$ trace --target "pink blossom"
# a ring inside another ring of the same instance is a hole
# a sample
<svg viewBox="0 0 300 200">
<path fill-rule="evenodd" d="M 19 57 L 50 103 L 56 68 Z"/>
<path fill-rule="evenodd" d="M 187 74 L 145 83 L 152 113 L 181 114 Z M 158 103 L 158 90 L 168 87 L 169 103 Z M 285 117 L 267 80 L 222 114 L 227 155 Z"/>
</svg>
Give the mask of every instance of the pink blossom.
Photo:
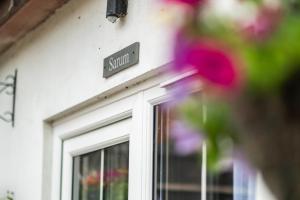
<svg viewBox="0 0 300 200">
<path fill-rule="evenodd" d="M 277 28 L 279 24 L 281 17 L 281 9 L 279 8 L 274 8 L 262 7 L 254 21 L 245 27 L 244 31 L 246 36 L 251 39 L 260 41 L 264 40 L 270 36 Z"/>
<path fill-rule="evenodd" d="M 204 1 L 202 0 L 165 0 L 166 2 L 171 3 L 181 3 L 186 4 L 192 6 L 196 6 L 200 4 L 200 3 Z"/>
<path fill-rule="evenodd" d="M 188 68 L 197 69 L 197 75 L 205 80 L 220 86 L 227 88 L 233 88 L 237 86 L 238 79 L 238 75 L 236 63 L 229 51 L 226 51 L 219 45 L 215 42 L 202 39 L 191 39 L 189 38 L 181 32 L 177 36 L 175 47 L 174 56 L 174 70 L 180 71 Z"/>
<path fill-rule="evenodd" d="M 126 175 L 128 173 L 123 170 L 123 172 L 120 168 L 119 170 L 117 169 L 110 169 L 112 170 L 105 171 L 103 176 L 104 178 L 104 182 L 107 183 L 113 182 Z"/>
</svg>

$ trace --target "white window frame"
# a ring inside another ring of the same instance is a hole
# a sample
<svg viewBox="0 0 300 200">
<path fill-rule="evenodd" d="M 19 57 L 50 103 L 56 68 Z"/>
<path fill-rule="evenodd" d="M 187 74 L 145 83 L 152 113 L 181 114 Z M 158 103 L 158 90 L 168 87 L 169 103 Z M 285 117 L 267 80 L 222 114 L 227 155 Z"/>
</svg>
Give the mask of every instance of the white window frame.
<svg viewBox="0 0 300 200">
<path fill-rule="evenodd" d="M 147 147 L 152 154 L 148 161 L 151 167 L 151 173 L 148 169 L 148 177 L 150 180 L 146 183 L 150 183 L 150 185 L 147 185 L 148 191 L 146 189 L 145 196 L 144 200 L 153 200 L 153 172 L 153 144 L 154 124 L 154 107 L 161 104 L 165 103 L 171 100 L 170 96 L 167 89 L 165 89 L 184 78 L 193 74 L 193 72 L 188 72 L 188 73 L 175 77 L 171 79 L 160 84 L 160 87 L 152 88 L 144 92 L 144 101 L 146 113 L 144 121 L 147 122 L 146 127 L 149 127 L 144 131 L 146 131 L 146 135 L 150 135 L 147 137 L 151 138 L 148 143 L 152 146 Z M 206 145 L 204 144 L 202 148 L 202 155 L 201 178 L 201 182 L 206 183 L 207 174 L 206 161 Z M 201 192 L 201 199 L 206 200 L 206 192 Z M 201 191 L 206 191 L 206 184 L 201 184 Z"/>
<path fill-rule="evenodd" d="M 151 145 L 146 148 L 153 154 L 153 145 L 154 123 L 153 119 L 154 115 L 154 107 L 161 104 L 165 103 L 171 100 L 171 98 L 168 92 L 168 89 L 173 87 L 174 84 L 181 80 L 194 74 L 194 72 L 192 71 L 183 74 L 179 76 L 174 77 L 160 84 L 160 87 L 155 87 L 145 91 L 144 94 L 144 108 L 146 112 L 144 117 L 144 121 L 146 124 L 147 129 L 145 129 L 146 133 L 150 139 L 147 143 Z M 201 192 L 201 199 L 203 200 L 207 200 L 207 149 L 205 141 L 202 146 L 202 155 L 201 178 Z M 146 189 L 145 195 L 143 200 L 153 200 L 153 189 L 152 191 L 153 183 L 153 168 L 152 170 L 153 162 L 153 155 L 149 156 L 149 161 L 151 168 L 151 173 L 148 169 L 149 176 L 147 177 L 151 180 L 147 180 L 150 185 L 145 186 L 149 189 Z M 257 175 L 253 176 L 255 177 L 250 177 L 249 183 L 251 184 L 251 188 L 248 188 L 248 193 L 251 194 L 250 198 L 258 199 L 257 190 L 254 195 L 252 189 L 256 190 L 256 187 L 252 185 L 252 184 L 257 182 Z M 203 104 L 203 120 L 206 120 L 206 108 Z M 202 92 L 202 88 L 198 88 L 190 93 L 197 92 Z M 233 162 L 233 168 L 236 168 L 236 164 Z M 235 191 L 235 188 L 232 189 Z M 235 195 L 232 197 L 235 198 Z"/>
<path fill-rule="evenodd" d="M 105 141 L 95 148 L 102 148 L 109 144 L 115 144 L 110 141 L 122 141 L 129 140 L 130 144 L 129 167 L 129 183 L 128 200 L 152 200 L 153 184 L 153 160 L 154 106 L 167 102 L 171 99 L 166 89 L 178 81 L 193 74 L 193 71 L 179 76 L 171 76 L 171 78 L 167 76 L 158 76 L 132 88 L 111 97 L 102 99 L 102 101 L 97 104 L 78 111 L 74 111 L 74 114 L 59 120 L 53 124 L 52 151 L 52 167 L 51 200 L 70 200 L 71 189 L 69 188 L 70 194 L 65 195 L 61 192 L 67 188 L 62 188 L 65 180 L 71 181 L 70 157 L 68 155 L 74 156 L 94 150 L 87 145 L 81 149 L 75 146 L 73 150 L 68 151 L 64 149 L 64 145 L 68 140 L 85 135 L 95 130 L 99 130 L 98 135 L 103 128 L 109 126 L 113 127 L 114 123 L 131 118 L 131 125 L 130 132 L 124 132 L 120 135 L 116 135 Z M 204 144 L 202 154 L 202 183 L 206 182 L 206 148 Z M 69 168 L 69 174 L 64 177 L 63 170 L 64 165 Z M 206 184 L 201 184 L 202 191 L 206 191 Z M 206 200 L 206 192 L 202 192 L 202 199 Z M 63 165 L 62 161 L 67 162 Z M 121 140 L 115 139 L 122 138 Z"/>
<path fill-rule="evenodd" d="M 131 130 L 130 130 L 132 123 L 131 118 L 129 118 L 101 128 L 97 129 L 94 131 L 69 139 L 64 142 L 63 147 L 62 184 L 62 199 L 70 200 L 72 199 L 73 175 L 73 158 L 78 156 L 92 152 L 121 143 L 129 141 L 130 134 Z M 129 174 L 129 180 L 133 174 L 132 171 Z"/>
<path fill-rule="evenodd" d="M 53 154 L 52 161 L 52 172 L 51 195 L 51 200 L 71 200 L 71 192 L 70 185 L 72 169 L 72 156 L 81 154 L 123 141 L 129 140 L 130 143 L 129 148 L 130 155 L 129 156 L 129 185 L 128 198 L 134 200 L 141 200 L 140 188 L 142 187 L 141 172 L 142 170 L 139 163 L 141 163 L 139 158 L 143 155 L 140 149 L 142 149 L 141 143 L 142 137 L 141 131 L 142 129 L 141 117 L 142 97 L 142 93 L 127 93 L 127 97 L 124 94 L 112 97 L 93 106 L 74 114 L 74 115 L 58 121 L 53 124 L 53 136 L 52 140 L 53 145 L 52 150 Z M 126 130 L 127 125 L 120 125 L 125 119 L 128 123 L 128 119 L 130 119 L 130 131 Z M 92 141 L 92 135 L 95 135 L 93 137 L 98 137 L 97 145 L 94 146 Z M 80 141 L 80 137 L 85 138 L 88 134 L 90 138 L 85 141 Z M 112 131 L 116 131 L 116 133 L 109 135 Z M 64 190 L 68 190 L 70 192 L 61 192 Z M 62 173 L 64 172 L 69 172 L 66 174 Z M 69 188 L 61 188 L 65 186 Z M 137 124 L 134 126 L 131 124 Z"/>
<path fill-rule="evenodd" d="M 52 167 L 51 200 L 70 200 L 71 188 L 69 193 L 65 194 L 61 191 L 67 189 L 62 187 L 64 180 L 71 181 L 71 167 L 70 155 L 74 156 L 90 150 L 88 145 L 80 151 L 75 150 L 74 151 L 64 151 L 64 143 L 69 140 L 80 136 L 101 128 L 125 119 L 131 118 L 131 132 L 127 133 L 130 144 L 129 167 L 129 187 L 128 196 L 129 200 L 152 200 L 153 166 L 153 130 L 154 123 L 153 119 L 154 113 L 154 106 L 169 101 L 170 99 L 165 86 L 176 82 L 187 75 L 176 77 L 157 77 L 130 90 L 115 96 L 108 98 L 94 106 L 82 110 L 70 116 L 60 119 L 53 123 L 52 152 Z M 63 173 L 65 164 L 69 170 L 69 174 L 64 177 Z M 136 175 L 130 176 L 131 170 Z M 66 185 L 70 185 L 69 181 Z"/>
</svg>

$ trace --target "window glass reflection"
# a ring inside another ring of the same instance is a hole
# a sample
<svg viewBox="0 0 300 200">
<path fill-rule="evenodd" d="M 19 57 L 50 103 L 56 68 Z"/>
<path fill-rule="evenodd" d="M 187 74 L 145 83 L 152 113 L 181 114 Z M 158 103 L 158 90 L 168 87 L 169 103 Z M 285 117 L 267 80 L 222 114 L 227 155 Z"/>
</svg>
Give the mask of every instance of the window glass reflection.
<svg viewBox="0 0 300 200">
<path fill-rule="evenodd" d="M 238 162 L 234 162 L 231 166 L 227 166 L 222 170 L 213 174 L 209 173 L 207 176 L 207 199 L 210 200 L 255 200 L 255 175 L 250 173 L 245 167 Z"/>
<path fill-rule="evenodd" d="M 201 200 L 201 156 L 198 154 L 180 155 L 177 151 L 175 142 L 170 138 L 170 134 L 172 122 L 171 117 L 172 119 L 173 114 L 167 106 L 155 106 L 155 118 L 154 151 L 154 199 L 157 200 L 197 200 Z"/>
<path fill-rule="evenodd" d="M 128 143 L 122 144 L 110 147 L 104 150 L 104 156 L 105 154 L 104 163 L 104 200 L 128 200 L 128 174 L 129 156 L 128 151 L 129 153 L 129 147 Z"/>
<path fill-rule="evenodd" d="M 195 143 L 188 141 L 183 141 L 183 143 L 179 145 L 178 141 L 174 140 L 174 131 L 178 132 L 185 130 L 179 126 L 174 126 L 177 121 L 174 111 L 168 105 L 162 104 L 154 107 L 154 138 L 153 153 L 154 159 L 153 182 L 153 200 L 201 200 L 202 196 L 206 195 L 206 200 L 255 200 L 255 176 L 245 169 L 245 165 L 227 160 L 220 171 L 212 173 L 206 171 L 202 172 L 202 155 L 201 151 L 194 153 L 184 155 L 178 154 L 178 147 L 187 152 L 191 149 L 193 149 L 186 144 L 195 145 Z M 207 194 L 202 195 L 201 186 L 204 183 L 207 190 L 203 191 Z M 181 134 L 176 133 L 179 137 L 180 141 L 182 141 Z M 200 182 L 204 176 L 205 183 Z M 175 131 L 174 127 L 178 128 Z"/>
<path fill-rule="evenodd" d="M 99 200 L 100 198 L 100 184 L 101 162 L 101 151 L 98 151 L 91 153 L 74 158 L 74 173 L 73 190 L 77 190 L 73 192 L 73 199 L 76 200 Z"/>
<path fill-rule="evenodd" d="M 233 169 L 232 167 L 228 167 L 228 169 L 225 169 L 215 173 L 208 173 L 207 178 L 207 200 L 233 200 Z"/>
<path fill-rule="evenodd" d="M 128 200 L 128 177 L 129 155 L 129 142 L 116 145 L 80 156 L 74 157 L 73 162 L 73 195 L 72 200 Z"/>
</svg>

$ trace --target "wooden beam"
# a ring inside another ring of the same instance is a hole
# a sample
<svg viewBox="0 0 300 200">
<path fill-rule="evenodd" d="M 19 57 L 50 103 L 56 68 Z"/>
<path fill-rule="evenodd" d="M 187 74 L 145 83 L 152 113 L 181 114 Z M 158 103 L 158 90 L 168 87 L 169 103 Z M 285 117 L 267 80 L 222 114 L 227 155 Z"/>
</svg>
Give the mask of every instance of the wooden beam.
<svg viewBox="0 0 300 200">
<path fill-rule="evenodd" d="M 18 40 L 24 36 L 43 22 L 50 16 L 54 13 L 54 11 L 69 0 L 29 0 L 15 13 L 4 23 L 0 27 L 0 53 L 2 53 Z"/>
</svg>

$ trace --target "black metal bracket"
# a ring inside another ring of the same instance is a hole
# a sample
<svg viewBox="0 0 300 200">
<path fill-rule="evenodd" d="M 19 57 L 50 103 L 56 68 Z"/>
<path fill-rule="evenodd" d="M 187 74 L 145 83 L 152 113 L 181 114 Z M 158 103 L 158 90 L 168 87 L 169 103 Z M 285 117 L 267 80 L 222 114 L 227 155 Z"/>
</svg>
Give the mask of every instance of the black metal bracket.
<svg viewBox="0 0 300 200">
<path fill-rule="evenodd" d="M 13 110 L 4 112 L 2 115 L 0 113 L 0 120 L 5 121 L 3 122 L 11 123 L 12 125 L 12 127 L 14 127 L 15 121 L 15 105 L 16 95 L 17 77 L 17 71 L 16 69 L 14 75 L 8 75 L 2 83 L 0 80 L 0 94 L 4 93 L 7 95 L 12 96 L 13 100 L 12 105 L 12 109 Z"/>
</svg>

